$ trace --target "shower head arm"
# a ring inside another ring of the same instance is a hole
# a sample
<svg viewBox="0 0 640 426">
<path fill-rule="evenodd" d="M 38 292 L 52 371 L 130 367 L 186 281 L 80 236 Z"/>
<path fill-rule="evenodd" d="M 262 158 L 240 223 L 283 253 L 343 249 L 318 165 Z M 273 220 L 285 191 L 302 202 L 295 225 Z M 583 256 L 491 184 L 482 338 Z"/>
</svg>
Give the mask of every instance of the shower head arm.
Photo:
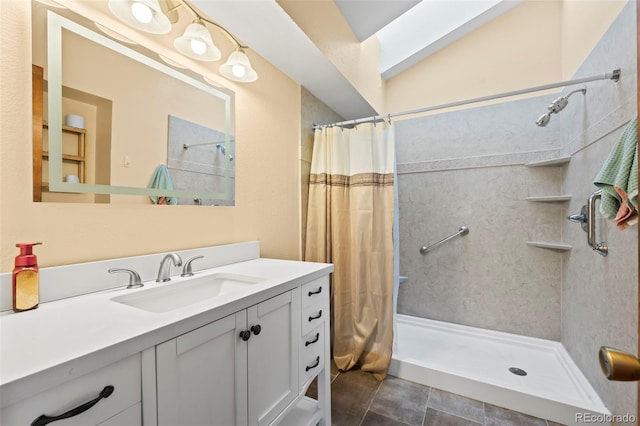
<svg viewBox="0 0 640 426">
<path fill-rule="evenodd" d="M 568 99 L 571 95 L 576 94 L 574 93 L 582 92 L 583 95 L 585 95 L 587 90 L 585 85 L 585 87 L 580 88 L 570 92 L 566 95 L 564 97 Z"/>
<path fill-rule="evenodd" d="M 556 114 L 563 110 L 567 106 L 569 97 L 575 93 L 581 92 L 586 95 L 586 87 L 583 88 L 572 91 L 567 94 L 568 95 L 561 96 L 554 100 L 548 107 L 548 114 Z M 548 120 L 546 122 L 542 122 L 543 116 L 537 122 L 539 126 L 544 126 Z"/>
</svg>

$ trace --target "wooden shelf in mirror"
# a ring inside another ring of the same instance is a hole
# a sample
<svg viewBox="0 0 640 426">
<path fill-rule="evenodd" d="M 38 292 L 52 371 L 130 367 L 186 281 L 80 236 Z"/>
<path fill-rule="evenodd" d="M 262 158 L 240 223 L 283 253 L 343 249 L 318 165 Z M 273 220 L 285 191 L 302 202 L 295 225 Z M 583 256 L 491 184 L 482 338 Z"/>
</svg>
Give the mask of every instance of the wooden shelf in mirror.
<svg viewBox="0 0 640 426">
<path fill-rule="evenodd" d="M 62 162 L 75 163 L 77 166 L 77 175 L 79 178 L 80 183 L 85 183 L 86 169 L 86 159 L 85 155 L 86 151 L 86 129 L 77 128 L 65 125 L 62 125 L 62 132 L 72 134 L 77 136 L 77 154 L 72 154 L 62 153 Z M 49 153 L 43 150 L 42 155 L 43 159 L 49 159 Z M 43 120 L 42 128 L 48 128 L 48 121 Z"/>
<path fill-rule="evenodd" d="M 32 149 L 33 185 L 33 201 L 38 202 L 42 201 L 42 150 L 43 128 L 43 68 L 32 64 Z"/>
<path fill-rule="evenodd" d="M 43 130 L 48 128 L 48 123 L 43 117 L 43 98 L 44 88 L 42 67 L 32 65 L 32 86 L 33 106 L 32 110 L 33 120 L 33 159 L 32 163 L 33 167 L 33 201 L 42 201 L 42 192 L 49 192 L 49 184 L 43 181 L 43 161 L 48 161 L 49 157 L 49 153 L 43 149 Z M 62 132 L 77 136 L 77 149 L 76 153 L 62 153 L 62 161 L 68 163 L 72 163 L 76 165 L 76 172 L 80 183 L 86 183 L 86 129 L 77 128 L 69 126 L 63 125 Z"/>
<path fill-rule="evenodd" d="M 62 127 L 62 131 L 65 132 L 79 134 L 86 134 L 86 129 L 84 129 L 63 125 Z M 43 128 L 48 128 L 48 122 L 45 120 L 43 120 Z"/>
</svg>

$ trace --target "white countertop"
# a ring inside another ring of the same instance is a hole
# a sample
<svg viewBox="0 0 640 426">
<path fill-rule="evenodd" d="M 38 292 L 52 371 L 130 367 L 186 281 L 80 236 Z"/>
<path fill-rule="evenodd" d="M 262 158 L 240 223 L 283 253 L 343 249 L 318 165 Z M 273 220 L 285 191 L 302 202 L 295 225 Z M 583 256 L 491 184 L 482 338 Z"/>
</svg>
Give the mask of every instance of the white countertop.
<svg viewBox="0 0 640 426">
<path fill-rule="evenodd" d="M 231 314 L 312 280 L 326 275 L 333 271 L 333 265 L 327 264 L 258 258 L 196 272 L 196 276 L 220 273 L 242 274 L 266 279 L 241 291 L 222 295 L 163 313 L 154 313 L 109 300 L 113 297 L 165 285 L 179 285 L 185 278 L 173 277 L 171 282 L 164 284 L 145 282 L 145 287 L 138 289 L 117 288 L 41 304 L 36 310 L 0 316 L 0 388 L 3 393 L 2 405 L 7 405 L 32 393 L 34 385 L 40 391 L 154 346 L 183 333 Z"/>
</svg>

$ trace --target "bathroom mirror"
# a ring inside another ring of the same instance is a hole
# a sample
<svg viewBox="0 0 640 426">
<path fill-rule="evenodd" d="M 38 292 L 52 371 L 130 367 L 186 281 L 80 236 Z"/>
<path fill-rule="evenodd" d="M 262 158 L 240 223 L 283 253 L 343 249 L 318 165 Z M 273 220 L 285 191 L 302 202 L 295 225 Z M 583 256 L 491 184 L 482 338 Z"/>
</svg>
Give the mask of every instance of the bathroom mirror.
<svg viewBox="0 0 640 426">
<path fill-rule="evenodd" d="M 233 137 L 233 93 L 226 89 L 208 84 L 197 74 L 156 61 L 157 53 L 138 45 L 124 45 L 89 28 L 93 23 L 64 10 L 64 17 L 33 3 L 33 63 L 43 68 L 43 86 L 42 201 L 115 203 L 211 205 L 234 205 L 235 141 Z"/>
</svg>

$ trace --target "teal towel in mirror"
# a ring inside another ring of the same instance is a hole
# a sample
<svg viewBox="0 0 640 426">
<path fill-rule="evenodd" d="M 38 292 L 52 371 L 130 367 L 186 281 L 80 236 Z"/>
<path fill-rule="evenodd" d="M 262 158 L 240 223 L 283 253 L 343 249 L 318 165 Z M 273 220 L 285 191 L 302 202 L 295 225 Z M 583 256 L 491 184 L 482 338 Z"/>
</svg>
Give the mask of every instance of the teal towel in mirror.
<svg viewBox="0 0 640 426">
<path fill-rule="evenodd" d="M 170 175 L 167 166 L 163 164 L 158 166 L 155 170 L 153 174 L 150 182 L 147 188 L 154 189 L 160 189 L 173 190 L 173 186 Z M 177 205 L 177 197 L 168 197 L 150 196 L 150 197 L 154 204 L 162 204 L 162 198 L 166 198 L 166 204 Z"/>
<path fill-rule="evenodd" d="M 624 199 L 614 187 L 618 188 L 625 194 L 629 204 L 636 210 L 638 209 L 638 172 L 637 151 L 638 139 L 637 116 L 629 122 L 620 140 L 610 154 L 603 167 L 594 180 L 595 185 L 602 189 L 602 194 L 600 210 L 603 216 L 614 221 Z"/>
</svg>

